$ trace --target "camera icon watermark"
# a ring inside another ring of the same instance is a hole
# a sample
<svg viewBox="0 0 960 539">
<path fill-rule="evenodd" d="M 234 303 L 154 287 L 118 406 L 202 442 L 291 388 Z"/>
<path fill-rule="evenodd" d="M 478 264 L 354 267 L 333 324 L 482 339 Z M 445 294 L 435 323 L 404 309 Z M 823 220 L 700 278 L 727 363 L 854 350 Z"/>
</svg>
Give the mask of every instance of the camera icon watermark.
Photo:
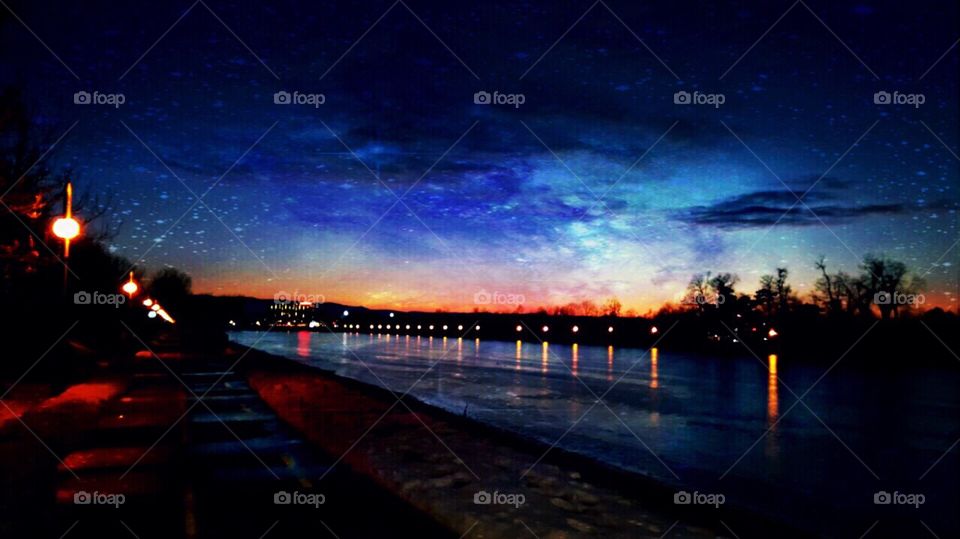
<svg viewBox="0 0 960 539">
<path fill-rule="evenodd" d="M 515 306 L 525 304 L 525 296 L 521 294 L 504 293 L 495 291 L 491 293 L 482 288 L 474 294 L 474 303 L 478 305 L 504 305 Z"/>
<path fill-rule="evenodd" d="M 81 105 L 109 105 L 118 108 L 126 102 L 125 94 L 119 93 L 102 93 L 98 91 L 89 92 L 81 90 L 74 93 L 73 98 L 74 104 Z"/>
<path fill-rule="evenodd" d="M 477 505 L 509 505 L 518 508 L 525 503 L 525 495 L 518 493 L 502 493 L 496 490 L 492 494 L 484 490 L 481 490 L 474 493 L 473 498 L 473 503 Z"/>
<path fill-rule="evenodd" d="M 317 108 L 321 105 L 325 104 L 326 100 L 325 94 L 319 93 L 302 93 L 298 91 L 290 92 L 282 90 L 274 93 L 273 99 L 274 104 L 283 105 L 288 105 L 292 104 L 299 105 L 308 105 Z"/>
<path fill-rule="evenodd" d="M 681 105 L 709 105 L 718 108 L 726 102 L 725 94 L 719 93 L 704 93 L 697 91 L 691 93 L 686 91 L 681 90 L 674 93 L 673 98 L 674 104 Z"/>
<path fill-rule="evenodd" d="M 319 506 L 325 504 L 326 500 L 325 495 L 320 493 L 302 493 L 298 491 L 291 492 L 283 491 L 278 491 L 274 493 L 273 499 L 275 505 L 299 505 L 312 506 L 319 509 Z"/>
<path fill-rule="evenodd" d="M 925 303 L 925 296 L 922 294 L 911 294 L 899 292 L 879 292 L 874 295 L 874 304 L 879 305 L 887 305 L 910 306 L 921 305 Z"/>
<path fill-rule="evenodd" d="M 96 291 L 91 292 L 85 291 L 79 291 L 74 294 L 73 300 L 75 305 L 109 305 L 118 308 L 126 302 L 126 296 L 123 294 L 107 294 Z"/>
<path fill-rule="evenodd" d="M 274 294 L 274 303 L 277 305 L 309 305 L 325 303 L 325 296 L 322 294 L 311 294 L 301 293 L 295 290 L 293 293 L 281 290 Z"/>
<path fill-rule="evenodd" d="M 718 306 L 724 304 L 726 300 L 725 294 L 708 294 L 708 295 L 697 293 L 695 294 L 680 294 L 675 296 L 681 305 L 697 305 L 695 306 L 712 305 Z"/>
<path fill-rule="evenodd" d="M 679 491 L 674 494 L 674 504 L 679 505 L 705 505 L 717 508 L 725 503 L 725 495 L 720 493 L 702 493 L 695 491 L 692 493 L 685 491 Z"/>
<path fill-rule="evenodd" d="M 483 90 L 474 93 L 473 100 L 474 104 L 481 105 L 511 105 L 518 108 L 526 102 L 525 94 L 520 93 L 514 94 L 507 94 L 496 91 L 492 93 Z"/>
<path fill-rule="evenodd" d="M 72 502 L 76 505 L 102 505 L 111 506 L 117 508 L 125 503 L 126 499 L 124 494 L 118 493 L 102 493 L 98 491 L 91 492 L 83 491 L 75 491 Z"/>
<path fill-rule="evenodd" d="M 903 505 L 912 506 L 917 509 L 925 503 L 925 495 L 918 493 L 902 493 L 898 491 L 891 493 L 884 491 L 879 491 L 873 494 L 873 503 L 876 505 Z"/>
<path fill-rule="evenodd" d="M 926 102 L 925 95 L 921 93 L 911 94 L 907 94 L 896 91 L 892 92 L 884 91 L 879 91 L 874 93 L 873 100 L 874 104 L 881 105 L 909 105 L 918 108 Z"/>
</svg>

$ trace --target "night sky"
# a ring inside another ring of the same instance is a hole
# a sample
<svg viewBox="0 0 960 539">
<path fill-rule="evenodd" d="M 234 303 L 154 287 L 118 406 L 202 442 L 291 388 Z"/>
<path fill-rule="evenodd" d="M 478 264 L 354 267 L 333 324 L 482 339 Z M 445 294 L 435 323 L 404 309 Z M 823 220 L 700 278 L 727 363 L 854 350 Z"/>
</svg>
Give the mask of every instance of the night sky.
<svg viewBox="0 0 960 539">
<path fill-rule="evenodd" d="M 737 272 L 743 291 L 754 291 L 759 275 L 787 265 L 797 292 L 809 292 L 817 275 L 812 262 L 823 253 L 832 267 L 853 273 L 865 252 L 887 253 L 926 277 L 928 305 L 952 306 L 958 287 L 958 149 L 958 4 L 954 2 L 841 2 L 648 3 L 626 2 L 270 2 L 55 3 L 4 1 L 14 13 L 0 26 L 1 83 L 18 85 L 54 141 L 66 132 L 53 154 L 57 163 L 77 169 L 77 189 L 109 198 L 114 251 L 150 269 L 173 265 L 193 275 L 195 291 L 273 297 L 279 290 L 374 307 L 473 310 L 477 291 L 523 294 L 529 307 L 616 296 L 640 313 L 677 298 L 695 271 Z M 75 105 L 74 91 L 124 94 L 124 105 Z M 474 104 L 475 91 L 524 94 L 521 106 Z M 673 103 L 677 91 L 724 94 L 722 106 Z M 323 105 L 274 104 L 274 92 L 325 95 Z M 873 103 L 877 91 L 924 95 L 923 105 Z"/>
</svg>

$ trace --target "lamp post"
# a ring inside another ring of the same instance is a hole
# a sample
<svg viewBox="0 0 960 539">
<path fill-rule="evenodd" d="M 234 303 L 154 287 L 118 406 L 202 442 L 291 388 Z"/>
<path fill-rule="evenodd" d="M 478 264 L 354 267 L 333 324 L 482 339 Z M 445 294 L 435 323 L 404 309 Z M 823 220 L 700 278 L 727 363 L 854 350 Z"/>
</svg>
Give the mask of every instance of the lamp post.
<svg viewBox="0 0 960 539">
<path fill-rule="evenodd" d="M 64 244 L 64 282 L 63 289 L 65 294 L 67 293 L 68 277 L 68 270 L 67 262 L 69 258 L 70 248 L 70 242 L 81 234 L 81 227 L 78 221 L 73 218 L 72 213 L 72 195 L 73 197 L 72 183 L 67 181 L 65 191 L 65 201 L 64 216 L 56 219 L 51 227 L 54 235 L 63 240 Z"/>
<path fill-rule="evenodd" d="M 134 272 L 130 270 L 129 276 L 129 280 L 122 285 L 121 289 L 128 297 L 132 299 L 137 293 L 139 289 L 138 285 L 134 279 Z"/>
</svg>

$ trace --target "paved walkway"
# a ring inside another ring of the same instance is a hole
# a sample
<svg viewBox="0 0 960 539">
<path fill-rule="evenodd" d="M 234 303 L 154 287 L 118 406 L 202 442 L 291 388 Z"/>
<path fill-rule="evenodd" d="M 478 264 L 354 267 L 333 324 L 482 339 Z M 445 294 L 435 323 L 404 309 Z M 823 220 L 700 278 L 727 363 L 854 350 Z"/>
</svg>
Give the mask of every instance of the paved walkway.
<svg viewBox="0 0 960 539">
<path fill-rule="evenodd" d="M 306 444 L 298 434 L 284 425 L 237 373 L 229 370 L 236 357 L 185 357 L 157 348 L 160 358 L 143 351 L 126 364 L 110 366 L 110 379 L 77 385 L 25 412 L 19 421 L 5 423 L 0 435 L 0 455 L 11 492 L 3 492 L 0 501 L 7 521 L 1 529 L 4 537 L 129 538 L 179 538 L 384 537 L 402 530 L 417 537 L 456 537 L 451 533 L 376 485 L 344 468 L 326 473 L 335 459 Z M 322 489 L 314 483 L 325 475 Z"/>
</svg>

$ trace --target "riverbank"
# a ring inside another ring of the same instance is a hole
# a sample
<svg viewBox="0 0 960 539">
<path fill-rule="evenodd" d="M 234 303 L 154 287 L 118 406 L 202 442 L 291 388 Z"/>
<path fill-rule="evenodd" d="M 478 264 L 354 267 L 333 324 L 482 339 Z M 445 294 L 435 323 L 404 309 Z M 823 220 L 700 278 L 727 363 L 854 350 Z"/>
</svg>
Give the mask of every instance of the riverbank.
<svg viewBox="0 0 960 539">
<path fill-rule="evenodd" d="M 238 347 L 236 353 L 247 353 L 239 367 L 258 394 L 278 415 L 320 449 L 339 458 L 337 466 L 348 466 L 435 518 L 449 528 L 470 537 L 523 537 L 525 527 L 539 537 L 670 537 L 802 536 L 797 530 L 729 506 L 711 507 L 673 504 L 675 491 L 645 478 L 432 407 L 406 395 L 401 403 L 392 392 L 277 356 Z M 501 504 L 479 504 L 496 493 Z"/>
</svg>

